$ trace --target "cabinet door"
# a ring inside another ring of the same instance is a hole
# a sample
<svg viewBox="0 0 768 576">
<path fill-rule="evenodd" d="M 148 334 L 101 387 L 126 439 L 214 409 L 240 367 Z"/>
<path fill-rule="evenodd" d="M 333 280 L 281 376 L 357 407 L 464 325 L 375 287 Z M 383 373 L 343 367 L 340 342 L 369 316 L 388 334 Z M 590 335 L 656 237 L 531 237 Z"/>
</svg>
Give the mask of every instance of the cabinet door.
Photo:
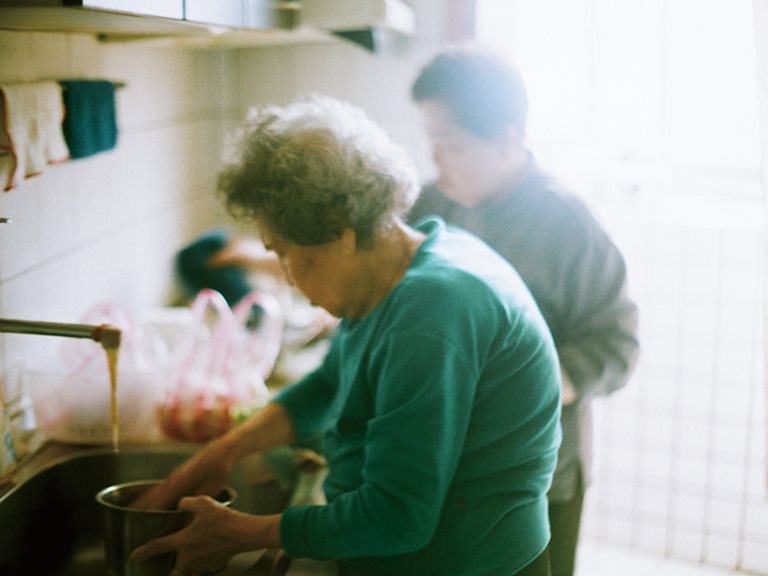
<svg viewBox="0 0 768 576">
<path fill-rule="evenodd" d="M 128 13 L 144 15 L 158 16 L 177 19 L 183 19 L 184 15 L 183 4 L 183 0 L 82 0 L 82 7 L 109 10 L 113 10 Z"/>
<path fill-rule="evenodd" d="M 273 0 L 244 0 L 244 4 L 245 8 L 244 13 L 245 22 L 244 27 L 254 29 L 267 29 L 285 27 L 291 28 L 281 20 L 285 17 L 290 17 L 290 7 L 296 2 L 276 2 Z"/>
<path fill-rule="evenodd" d="M 214 2 L 210 0 L 186 0 L 185 5 L 185 13 L 184 18 L 189 21 L 199 23 L 239 28 L 244 27 L 244 5 L 243 0 L 217 0 Z"/>
</svg>

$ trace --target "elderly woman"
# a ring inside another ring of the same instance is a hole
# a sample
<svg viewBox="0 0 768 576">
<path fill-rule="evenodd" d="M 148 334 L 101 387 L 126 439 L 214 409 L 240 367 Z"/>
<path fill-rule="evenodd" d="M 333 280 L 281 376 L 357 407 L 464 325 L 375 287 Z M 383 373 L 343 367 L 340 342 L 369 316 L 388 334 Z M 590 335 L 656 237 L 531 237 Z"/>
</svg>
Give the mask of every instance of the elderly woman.
<svg viewBox="0 0 768 576">
<path fill-rule="evenodd" d="M 243 424 L 210 443 L 175 471 L 145 505 L 171 507 L 178 505 L 195 516 L 189 527 L 136 549 L 134 561 L 171 550 L 177 552 L 176 574 L 192 574 L 219 569 L 237 552 L 282 546 L 290 556 L 338 560 L 342 575 L 549 575 L 546 547 L 549 539 L 546 492 L 552 478 L 559 441 L 559 366 L 551 337 L 533 299 L 513 268 L 478 239 L 433 219 L 411 228 L 400 219 L 415 200 L 417 185 L 410 162 L 360 110 L 331 99 L 319 99 L 254 113 L 240 135 L 237 153 L 220 177 L 220 187 L 233 214 L 253 222 L 266 246 L 277 254 L 289 281 L 314 303 L 342 319 L 323 365 L 276 396 L 271 404 Z M 240 458 L 266 448 L 293 443 L 316 431 L 324 431 L 324 455 L 330 468 L 324 486 L 328 504 L 294 507 L 274 516 L 247 515 L 216 504 L 204 494 L 216 493 Z"/>
</svg>

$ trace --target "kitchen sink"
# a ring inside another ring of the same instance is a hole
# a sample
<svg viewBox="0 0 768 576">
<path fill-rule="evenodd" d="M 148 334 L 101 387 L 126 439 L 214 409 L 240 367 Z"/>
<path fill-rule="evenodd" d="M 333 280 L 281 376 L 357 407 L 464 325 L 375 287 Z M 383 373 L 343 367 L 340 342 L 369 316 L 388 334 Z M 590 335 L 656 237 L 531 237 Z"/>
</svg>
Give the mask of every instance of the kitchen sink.
<svg viewBox="0 0 768 576">
<path fill-rule="evenodd" d="M 95 501 L 96 492 L 108 486 L 129 481 L 162 478 L 189 456 L 189 452 L 114 452 L 105 450 L 63 457 L 46 466 L 0 497 L 0 575 L 104 576 L 106 570 L 103 537 L 103 510 Z M 237 497 L 232 507 L 248 513 L 265 514 L 277 513 L 285 507 L 291 495 L 279 489 L 276 483 L 249 485 L 235 472 L 228 483 L 237 491 Z M 258 557 L 242 555 L 231 562 L 226 574 L 257 574 L 248 569 Z"/>
</svg>

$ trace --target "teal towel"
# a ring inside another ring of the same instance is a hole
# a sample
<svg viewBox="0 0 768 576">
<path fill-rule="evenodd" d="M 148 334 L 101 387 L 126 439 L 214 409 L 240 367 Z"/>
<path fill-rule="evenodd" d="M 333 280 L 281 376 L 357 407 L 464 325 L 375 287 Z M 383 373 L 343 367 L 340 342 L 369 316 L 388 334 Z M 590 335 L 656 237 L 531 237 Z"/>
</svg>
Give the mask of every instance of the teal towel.
<svg viewBox="0 0 768 576">
<path fill-rule="evenodd" d="M 118 134 L 116 118 L 115 93 L 115 83 L 102 80 L 61 80 L 65 110 L 65 115 L 62 127 L 65 139 L 72 159 L 84 158 L 116 147 Z"/>
</svg>

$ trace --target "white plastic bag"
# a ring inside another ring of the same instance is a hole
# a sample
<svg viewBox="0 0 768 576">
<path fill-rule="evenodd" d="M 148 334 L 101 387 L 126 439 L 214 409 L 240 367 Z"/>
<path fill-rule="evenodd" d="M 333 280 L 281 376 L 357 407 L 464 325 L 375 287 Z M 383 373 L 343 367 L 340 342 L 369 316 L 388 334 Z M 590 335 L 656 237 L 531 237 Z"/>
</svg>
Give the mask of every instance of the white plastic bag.
<svg viewBox="0 0 768 576">
<path fill-rule="evenodd" d="M 103 444 L 112 442 L 111 409 L 111 388 L 106 354 L 101 344 L 87 339 L 65 338 L 59 348 L 59 360 L 49 366 L 29 366 L 24 373 L 37 424 L 46 436 L 57 441 L 76 443 Z M 92 307 L 81 320 L 85 324 L 110 324 L 121 329 L 121 337 L 117 365 L 117 391 L 119 441 L 154 442 L 162 437 L 154 415 L 162 396 L 162 377 L 167 367 L 167 347 L 159 335 L 139 324 L 126 312 L 114 304 L 102 303 Z"/>
</svg>

